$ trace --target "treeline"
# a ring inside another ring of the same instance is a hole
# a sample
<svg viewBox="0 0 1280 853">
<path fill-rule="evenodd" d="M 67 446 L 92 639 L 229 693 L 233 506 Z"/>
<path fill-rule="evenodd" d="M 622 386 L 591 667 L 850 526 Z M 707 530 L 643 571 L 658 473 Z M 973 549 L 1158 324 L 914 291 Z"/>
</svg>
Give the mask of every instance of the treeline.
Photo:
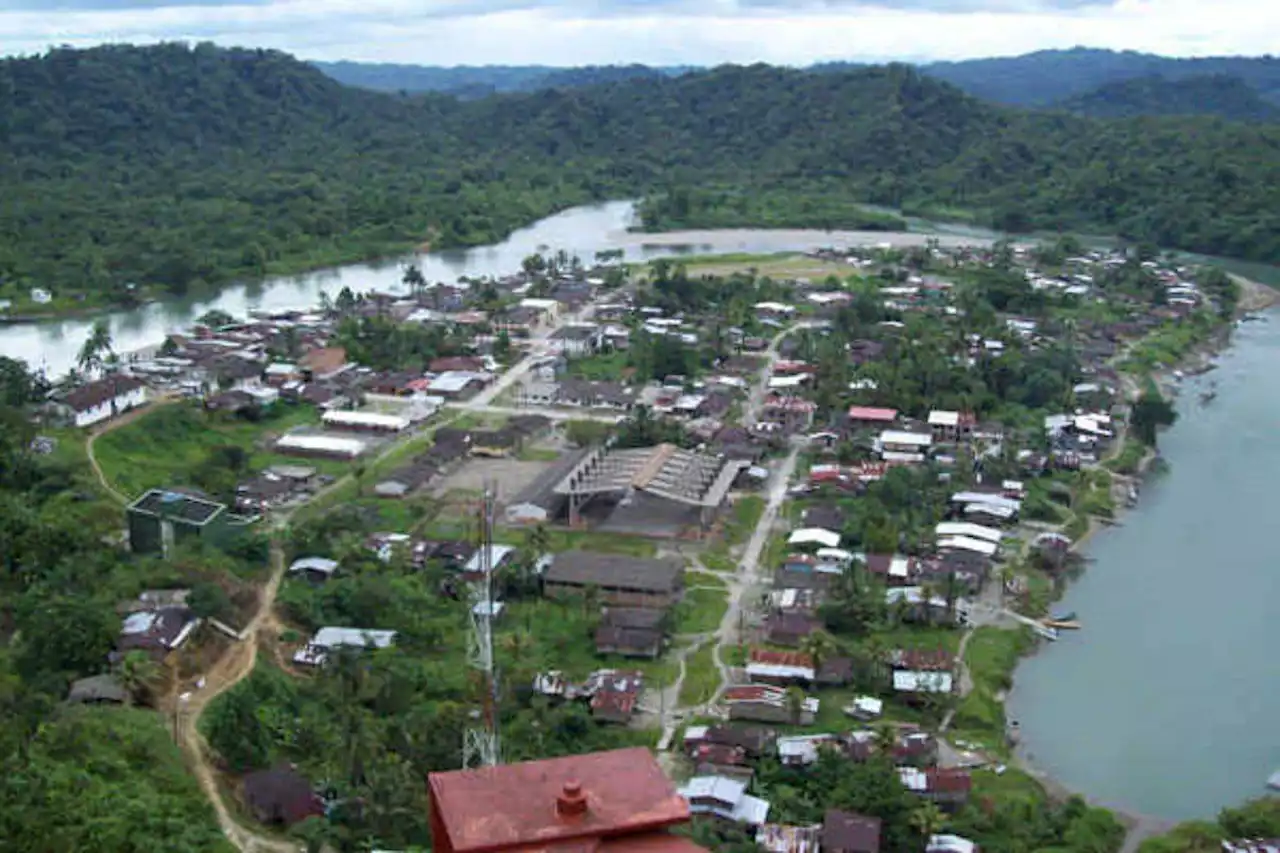
<svg viewBox="0 0 1280 853">
<path fill-rule="evenodd" d="M 1270 261 L 1280 258 L 1280 130 L 1205 119 L 1099 121 L 1054 114 L 1022 113 L 985 104 L 910 68 L 897 65 L 821 74 L 762 66 L 722 68 L 675 77 L 644 77 L 585 88 L 497 96 L 467 103 L 439 95 L 402 97 L 344 87 L 311 66 L 276 52 L 164 45 L 51 51 L 46 56 L 0 61 L 0 297 L 20 301 L 32 285 L 122 304 L 157 293 L 182 293 L 243 278 L 371 257 L 424 244 L 437 248 L 493 242 L 518 225 L 572 204 L 688 186 L 726 188 L 716 216 L 737 224 L 850 225 L 856 204 L 953 210 L 1004 229 L 1088 229 L 1190 250 Z"/>
<path fill-rule="evenodd" d="M 764 191 L 750 193 L 734 191 L 701 191 L 684 187 L 675 187 L 644 198 L 637 207 L 642 229 L 648 231 L 664 231 L 694 228 L 806 228 L 828 230 L 840 229 L 890 231 L 907 231 L 907 221 L 898 215 L 869 210 L 852 199 L 836 194 L 818 194 Z"/>
</svg>

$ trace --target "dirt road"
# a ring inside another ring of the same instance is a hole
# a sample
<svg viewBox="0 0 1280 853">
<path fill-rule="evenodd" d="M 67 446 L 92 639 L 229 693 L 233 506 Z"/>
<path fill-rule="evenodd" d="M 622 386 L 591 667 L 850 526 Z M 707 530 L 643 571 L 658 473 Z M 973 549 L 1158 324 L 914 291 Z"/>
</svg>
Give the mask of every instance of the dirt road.
<svg viewBox="0 0 1280 853">
<path fill-rule="evenodd" d="M 271 550 L 272 573 L 262 592 L 257 610 L 242 634 L 243 639 L 230 647 L 205 675 L 203 687 L 177 699 L 177 734 L 179 744 L 185 754 L 202 789 L 213 807 L 221 829 L 230 842 L 243 853 L 297 853 L 303 846 L 256 834 L 237 822 L 224 802 L 210 757 L 208 746 L 199 731 L 200 718 L 211 702 L 248 676 L 254 668 L 258 651 L 260 633 L 274 623 L 273 607 L 286 567 L 284 551 L 274 543 Z"/>
</svg>

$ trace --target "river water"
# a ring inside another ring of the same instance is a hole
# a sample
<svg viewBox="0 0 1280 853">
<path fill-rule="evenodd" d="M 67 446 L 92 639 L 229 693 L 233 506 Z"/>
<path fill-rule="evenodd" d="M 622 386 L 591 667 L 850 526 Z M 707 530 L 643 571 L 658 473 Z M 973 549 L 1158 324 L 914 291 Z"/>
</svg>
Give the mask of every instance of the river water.
<svg viewBox="0 0 1280 853">
<path fill-rule="evenodd" d="M 390 293 L 402 289 L 400 278 L 406 262 L 416 260 L 428 281 L 455 281 L 460 277 L 503 275 L 518 271 L 524 257 L 540 250 L 564 250 L 590 263 L 598 250 L 623 249 L 627 260 L 644 260 L 662 256 L 737 252 L 760 253 L 805 250 L 827 246 L 923 243 L 928 233 L 886 234 L 880 232 L 748 229 L 647 234 L 628 232 L 635 208 L 632 202 L 620 201 L 572 208 L 516 231 L 500 243 L 467 250 L 437 252 L 367 264 L 358 264 L 227 288 L 212 296 L 154 303 L 135 309 L 107 314 L 116 352 L 129 352 L 160 343 L 168 333 L 187 327 L 200 315 L 215 308 L 240 317 L 252 310 L 289 310 L 315 307 L 322 291 L 334 297 L 344 286 L 358 292 L 375 289 Z M 70 369 L 96 318 L 80 318 L 0 327 L 0 355 L 21 358 L 55 378 Z M 966 228 L 944 232 L 938 239 L 945 244 L 991 240 L 994 232 Z"/>
<path fill-rule="evenodd" d="M 1184 384 L 1177 423 L 1159 438 L 1170 472 L 1147 482 L 1138 507 L 1124 516 L 1122 526 L 1102 531 L 1085 549 L 1094 561 L 1064 597 L 1062 608 L 1076 611 L 1084 629 L 1047 646 L 1019 667 L 1008 711 L 1018 721 L 1031 762 L 1068 787 L 1106 804 L 1161 818 L 1212 817 L 1220 808 L 1264 793 L 1265 779 L 1280 766 L 1280 655 L 1276 654 L 1280 616 L 1280 566 L 1275 548 L 1280 527 L 1276 498 L 1280 460 L 1276 429 L 1280 422 L 1280 316 L 1271 311 L 1266 322 L 1242 323 L 1218 370 Z M 1198 389 L 1216 380 L 1219 396 L 1208 405 L 1200 405 Z"/>
</svg>

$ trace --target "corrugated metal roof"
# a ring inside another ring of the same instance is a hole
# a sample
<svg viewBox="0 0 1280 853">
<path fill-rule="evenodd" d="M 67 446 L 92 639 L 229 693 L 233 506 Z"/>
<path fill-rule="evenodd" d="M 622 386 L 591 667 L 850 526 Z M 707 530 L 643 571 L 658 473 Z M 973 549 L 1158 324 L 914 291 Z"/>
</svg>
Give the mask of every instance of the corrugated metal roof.
<svg viewBox="0 0 1280 853">
<path fill-rule="evenodd" d="M 484 851 L 525 847 L 541 847 L 628 833 L 645 833 L 687 821 L 689 812 L 686 801 L 678 794 L 646 748 L 632 748 L 486 768 L 430 774 L 429 783 L 433 806 L 453 851 Z M 576 782 L 587 801 L 587 811 L 568 820 L 557 813 L 556 802 L 568 782 Z M 620 844 L 629 849 L 649 851 L 652 845 L 641 837 Z M 665 852 L 670 841 L 659 837 L 652 842 Z M 614 841 L 605 846 L 612 851 Z"/>
</svg>

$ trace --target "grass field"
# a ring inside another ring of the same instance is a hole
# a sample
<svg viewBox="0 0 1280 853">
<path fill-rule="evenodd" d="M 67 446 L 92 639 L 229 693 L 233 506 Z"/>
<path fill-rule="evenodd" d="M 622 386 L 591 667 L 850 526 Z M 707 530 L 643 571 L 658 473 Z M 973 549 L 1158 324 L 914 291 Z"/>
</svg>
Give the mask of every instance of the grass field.
<svg viewBox="0 0 1280 853">
<path fill-rule="evenodd" d="M 843 279 L 853 274 L 853 268 L 845 264 L 827 262 L 806 257 L 800 253 L 780 253 L 776 254 L 731 254 L 704 256 L 680 260 L 691 272 L 700 275 L 726 275 L 753 270 L 760 276 L 768 276 L 776 279 L 805 278 L 817 281 L 833 275 Z"/>
<path fill-rule="evenodd" d="M 297 458 L 274 453 L 269 448 L 274 439 L 296 426 L 319 423 L 316 413 L 310 406 L 296 407 L 280 403 L 277 411 L 258 422 L 207 414 L 194 405 L 179 404 L 157 408 L 131 423 L 102 436 L 95 442 L 95 454 L 108 480 L 125 495 L 137 495 L 150 488 L 192 484 L 189 473 L 202 464 L 214 449 L 223 446 L 239 447 L 250 454 L 249 470 L 260 470 L 273 464 L 299 464 Z M 323 473 L 338 474 L 349 468 L 346 463 L 324 460 L 308 461 Z"/>
<path fill-rule="evenodd" d="M 714 662 L 714 641 L 708 641 L 685 659 L 686 673 L 679 695 L 679 702 L 682 707 L 701 705 L 709 701 L 714 695 L 720 683 L 720 676 Z"/>
<path fill-rule="evenodd" d="M 971 733 L 990 745 L 1003 743 L 1006 723 L 1002 695 L 1012 684 L 1012 674 L 1020 658 L 1030 646 L 1031 640 L 1028 629 L 1009 630 L 990 627 L 978 628 L 966 647 L 965 659 L 974 689 L 960 701 L 954 720 L 957 729 L 967 734 Z"/>
<path fill-rule="evenodd" d="M 728 607 L 726 591 L 707 588 L 687 589 L 675 612 L 675 634 L 694 634 L 710 632 L 716 630 Z"/>
</svg>

